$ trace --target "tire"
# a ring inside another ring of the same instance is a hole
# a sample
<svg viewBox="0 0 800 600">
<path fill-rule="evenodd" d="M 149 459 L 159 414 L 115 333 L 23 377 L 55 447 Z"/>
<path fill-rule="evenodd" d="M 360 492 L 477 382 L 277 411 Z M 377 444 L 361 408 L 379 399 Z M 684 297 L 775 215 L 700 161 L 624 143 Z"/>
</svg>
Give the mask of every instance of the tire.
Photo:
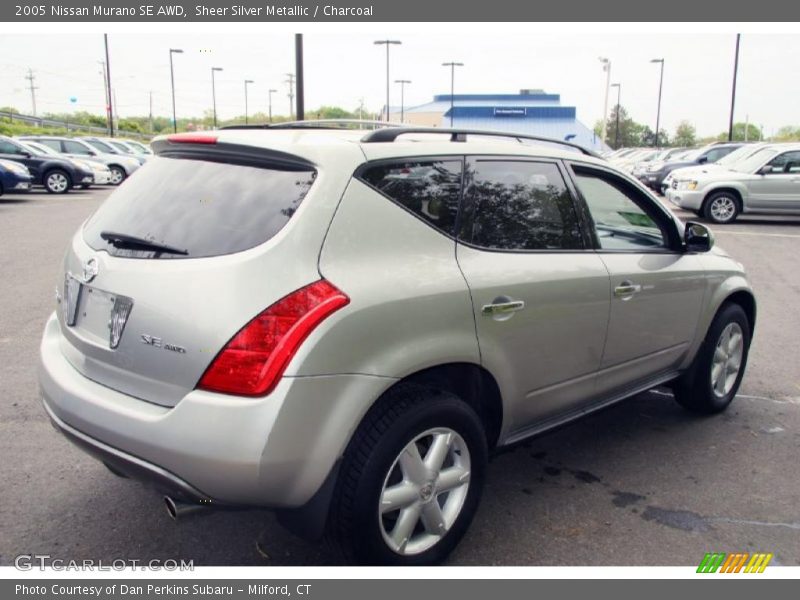
<svg viewBox="0 0 800 600">
<path fill-rule="evenodd" d="M 735 397 L 745 371 L 751 338 L 751 330 L 749 321 L 742 307 L 733 303 L 724 304 L 715 317 L 697 354 L 689 370 L 678 381 L 674 388 L 674 395 L 677 402 L 690 411 L 702 414 L 714 414 L 724 411 Z"/>
<path fill-rule="evenodd" d="M 331 505 L 327 527 L 327 538 L 348 562 L 360 564 L 402 565 L 433 565 L 443 561 L 463 537 L 477 509 L 485 479 L 488 450 L 483 424 L 472 408 L 451 393 L 410 385 L 400 385 L 387 392 L 368 413 L 356 431 L 345 453 Z M 429 451 L 434 447 L 447 448 L 440 476 L 434 479 L 437 469 L 429 470 L 424 464 L 437 462 Z M 395 511 L 384 507 L 392 493 L 398 507 Z M 403 529 L 411 534 L 404 536 L 397 528 L 417 521 L 416 527 Z M 417 460 L 413 460 L 412 447 L 419 452 Z M 440 491 L 446 485 L 449 491 Z"/>
<path fill-rule="evenodd" d="M 706 200 L 703 206 L 703 214 L 706 219 L 717 224 L 729 224 L 734 222 L 741 210 L 739 198 L 734 193 L 726 191 L 720 191 L 711 194 Z"/>
<path fill-rule="evenodd" d="M 70 191 L 72 184 L 70 176 L 64 171 L 60 169 L 53 169 L 45 173 L 43 180 L 44 187 L 48 193 L 57 194 L 64 194 Z"/>
<path fill-rule="evenodd" d="M 113 165 L 108 168 L 111 172 L 111 177 L 109 181 L 110 184 L 115 186 L 120 185 L 127 177 L 127 173 L 121 166 Z"/>
</svg>

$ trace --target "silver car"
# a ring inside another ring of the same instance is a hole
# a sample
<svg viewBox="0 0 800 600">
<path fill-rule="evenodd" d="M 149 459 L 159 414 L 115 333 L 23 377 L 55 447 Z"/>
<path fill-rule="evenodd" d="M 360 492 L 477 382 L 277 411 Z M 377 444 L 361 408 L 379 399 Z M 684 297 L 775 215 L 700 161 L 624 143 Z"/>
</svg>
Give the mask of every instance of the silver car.
<svg viewBox="0 0 800 600">
<path fill-rule="evenodd" d="M 723 411 L 733 399 L 743 376 L 756 317 L 756 301 L 742 266 L 717 247 L 705 225 L 679 222 L 639 182 L 575 146 L 517 142 L 526 136 L 394 127 L 373 130 L 325 130 L 315 123 L 165 136 L 153 143 L 155 156 L 124 186 L 115 191 L 71 239 L 56 288 L 57 307 L 47 323 L 41 346 L 40 384 L 45 408 L 57 429 L 116 473 L 147 481 L 163 492 L 172 517 L 205 508 L 253 506 L 273 508 L 287 528 L 313 539 L 326 535 L 351 562 L 407 565 L 441 562 L 461 539 L 478 507 L 490 453 L 659 385 L 671 385 L 678 403 L 702 415 Z"/>
</svg>

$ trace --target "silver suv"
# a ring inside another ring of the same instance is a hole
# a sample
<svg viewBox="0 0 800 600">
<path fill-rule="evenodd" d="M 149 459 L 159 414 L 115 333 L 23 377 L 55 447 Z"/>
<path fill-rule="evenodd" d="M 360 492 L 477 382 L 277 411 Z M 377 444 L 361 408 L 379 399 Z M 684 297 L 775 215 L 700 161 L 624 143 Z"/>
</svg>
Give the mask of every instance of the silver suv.
<svg viewBox="0 0 800 600">
<path fill-rule="evenodd" d="M 575 146 L 501 134 L 388 127 L 371 131 L 331 129 L 316 123 L 165 136 L 153 142 L 155 156 L 111 196 L 70 241 L 56 293 L 58 307 L 47 323 L 41 347 L 40 380 L 45 409 L 59 431 L 118 473 L 147 481 L 162 491 L 172 516 L 203 508 L 252 506 L 273 508 L 287 527 L 312 539 L 326 534 L 352 562 L 428 565 L 444 559 L 464 534 L 479 504 L 489 453 L 661 384 L 672 385 L 677 402 L 698 413 L 718 413 L 733 400 L 743 375 L 756 315 L 755 298 L 741 265 L 713 245 L 712 233 L 700 223 L 684 226 L 635 180 Z"/>
</svg>

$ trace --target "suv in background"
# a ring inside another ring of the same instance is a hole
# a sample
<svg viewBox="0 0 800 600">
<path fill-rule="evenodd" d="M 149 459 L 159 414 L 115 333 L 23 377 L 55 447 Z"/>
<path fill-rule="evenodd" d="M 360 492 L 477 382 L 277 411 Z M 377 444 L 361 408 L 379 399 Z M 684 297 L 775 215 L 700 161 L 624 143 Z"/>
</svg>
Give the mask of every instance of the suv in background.
<svg viewBox="0 0 800 600">
<path fill-rule="evenodd" d="M 678 168 L 709 163 L 713 163 L 727 155 L 743 145 L 742 143 L 714 143 L 690 152 L 678 159 L 653 163 L 643 172 L 638 175 L 639 180 L 652 189 L 658 191 L 662 191 L 662 185 L 665 178 L 672 171 Z"/>
<path fill-rule="evenodd" d="M 715 223 L 722 224 L 732 223 L 741 213 L 776 214 L 800 214 L 800 143 L 766 145 L 728 168 L 720 168 L 703 171 L 689 171 L 674 178 L 671 187 L 667 192 L 667 197 L 673 204 L 696 213 Z"/>
<path fill-rule="evenodd" d="M 94 180 L 90 166 L 77 160 L 66 157 L 35 153 L 33 149 L 25 147 L 22 143 L 6 136 L 0 136 L 0 159 L 8 159 L 25 165 L 32 175 L 34 184 L 44 186 L 49 193 L 60 194 L 66 193 L 75 187 L 87 184 L 91 185 Z"/>
<path fill-rule="evenodd" d="M 741 265 L 714 246 L 710 230 L 698 223 L 683 224 L 638 182 L 591 153 L 569 143 L 504 133 L 404 128 L 331 131 L 325 120 L 159 137 L 153 144 L 155 156 L 80 227 L 69 244 L 57 284 L 57 307 L 47 322 L 41 346 L 39 378 L 45 409 L 58 430 L 118 473 L 149 481 L 164 491 L 168 511 L 174 517 L 203 508 L 271 507 L 291 530 L 315 539 L 325 533 L 350 561 L 417 566 L 442 561 L 465 533 L 481 499 L 489 453 L 661 384 L 671 385 L 678 403 L 702 415 L 723 411 L 733 399 L 743 376 L 756 314 L 754 295 Z"/>
<path fill-rule="evenodd" d="M 99 149 L 94 147 L 82 139 L 77 139 L 54 136 L 23 136 L 18 139 L 33 141 L 46 146 L 57 152 L 71 157 L 100 163 L 107 167 L 110 172 L 109 181 L 95 181 L 99 184 L 105 184 L 118 185 L 139 167 L 138 161 L 112 153 L 106 153 Z"/>
</svg>

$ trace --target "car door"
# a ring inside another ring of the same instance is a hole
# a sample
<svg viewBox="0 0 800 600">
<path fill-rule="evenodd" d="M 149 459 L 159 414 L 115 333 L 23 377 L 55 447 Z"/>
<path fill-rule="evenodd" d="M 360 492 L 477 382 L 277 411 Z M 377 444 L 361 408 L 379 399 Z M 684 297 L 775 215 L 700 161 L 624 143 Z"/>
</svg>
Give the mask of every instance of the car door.
<svg viewBox="0 0 800 600">
<path fill-rule="evenodd" d="M 572 163 L 569 170 L 592 222 L 598 255 L 610 274 L 610 310 L 607 338 L 598 376 L 598 394 L 605 395 L 619 393 L 674 371 L 684 358 L 695 336 L 706 285 L 704 270 L 698 256 L 682 252 L 682 233 L 669 213 L 652 197 L 626 178 L 600 166 Z"/>
<path fill-rule="evenodd" d="M 765 166 L 770 169 L 765 172 L 760 169 L 748 183 L 750 194 L 750 206 L 755 209 L 774 210 L 800 210 L 800 151 L 790 151 L 779 154 L 769 161 Z"/>
<path fill-rule="evenodd" d="M 605 266 L 590 244 L 566 182 L 563 167 L 557 161 L 522 158 L 472 157 L 466 160 L 464 191 L 456 251 L 458 263 L 470 289 L 482 363 L 496 377 L 506 403 L 504 419 L 511 438 L 579 406 L 592 395 L 605 341 L 609 307 L 609 279 Z"/>
</svg>

